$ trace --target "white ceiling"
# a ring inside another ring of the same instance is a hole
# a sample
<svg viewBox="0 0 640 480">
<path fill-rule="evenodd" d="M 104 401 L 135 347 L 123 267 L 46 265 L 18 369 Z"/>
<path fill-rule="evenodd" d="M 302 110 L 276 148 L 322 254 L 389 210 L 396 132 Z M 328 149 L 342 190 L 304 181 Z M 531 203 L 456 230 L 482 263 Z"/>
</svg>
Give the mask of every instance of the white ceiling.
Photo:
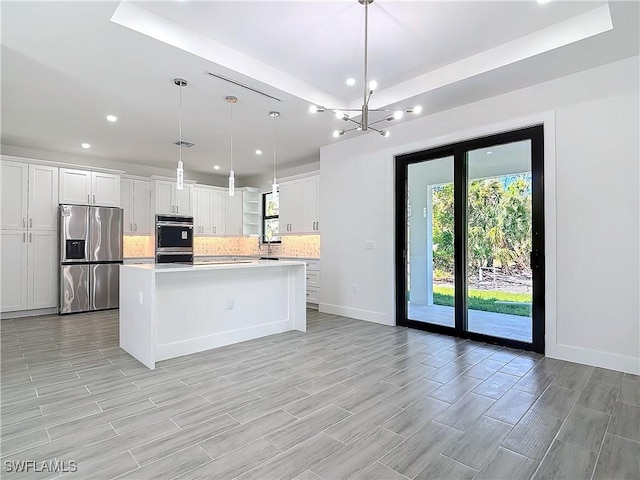
<svg viewBox="0 0 640 480">
<path fill-rule="evenodd" d="M 190 1 L 154 2 L 2 2 L 2 144 L 173 169 L 177 160 L 178 116 L 178 88 L 172 83 L 175 76 L 187 79 L 190 85 L 183 90 L 183 139 L 197 145 L 182 152 L 186 170 L 212 174 L 216 162 L 224 175 L 229 169 L 230 110 L 223 97 L 233 94 L 240 99 L 234 109 L 234 165 L 237 177 L 268 172 L 272 164 L 272 121 L 267 112 L 277 110 L 283 114 L 277 121 L 277 159 L 279 167 L 318 160 L 320 147 L 349 137 L 333 139 L 330 132 L 346 125 L 330 114 L 308 114 L 309 103 L 339 108 L 359 108 L 362 102 L 362 82 L 364 7 L 355 0 L 333 1 Z M 369 78 L 378 80 L 379 88 L 371 102 L 375 108 L 390 108 L 420 104 L 428 114 L 639 54 L 639 2 L 556 1 L 541 6 L 532 0 L 493 2 L 376 0 L 369 8 Z M 274 100 L 207 75 L 206 71 L 223 75 L 281 100 Z M 355 87 L 347 87 L 343 81 L 350 76 L 358 81 Z M 106 122 L 106 114 L 118 115 L 118 123 Z M 91 150 L 81 150 L 83 141 L 92 144 Z M 260 158 L 253 152 L 259 148 L 265 152 Z"/>
</svg>

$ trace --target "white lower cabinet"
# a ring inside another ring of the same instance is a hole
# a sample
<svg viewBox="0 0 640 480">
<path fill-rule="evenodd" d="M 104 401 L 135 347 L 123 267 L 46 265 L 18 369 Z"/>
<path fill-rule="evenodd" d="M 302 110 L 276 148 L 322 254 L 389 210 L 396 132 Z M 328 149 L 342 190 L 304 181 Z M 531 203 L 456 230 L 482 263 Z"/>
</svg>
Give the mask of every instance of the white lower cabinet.
<svg viewBox="0 0 640 480">
<path fill-rule="evenodd" d="M 0 295 L 2 312 L 6 312 L 24 310 L 28 309 L 27 298 L 28 287 L 27 272 L 27 234 L 26 230 L 21 231 L 3 230 L 1 234 L 1 254 L 0 256 L 2 268 L 1 273 L 1 290 Z"/>
<path fill-rule="evenodd" d="M 1 287 L 1 311 L 5 312 L 56 307 L 58 303 L 58 231 L 19 231 L 3 230 L 2 234 L 1 257 L 2 264 Z"/>
<path fill-rule="evenodd" d="M 306 277 L 306 301 L 314 307 L 316 308 L 320 302 L 320 264 L 319 260 L 307 260 Z"/>
</svg>

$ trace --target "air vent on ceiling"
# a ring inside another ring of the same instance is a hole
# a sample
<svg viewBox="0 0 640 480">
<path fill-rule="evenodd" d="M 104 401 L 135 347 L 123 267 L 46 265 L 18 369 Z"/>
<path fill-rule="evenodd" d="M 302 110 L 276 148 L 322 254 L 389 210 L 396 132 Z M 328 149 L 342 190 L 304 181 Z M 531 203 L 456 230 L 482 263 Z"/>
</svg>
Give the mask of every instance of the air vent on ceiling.
<svg viewBox="0 0 640 480">
<path fill-rule="evenodd" d="M 189 142 L 183 141 L 177 140 L 179 141 L 174 142 L 175 145 L 180 146 L 187 148 L 193 147 L 196 144 Z"/>
<path fill-rule="evenodd" d="M 258 90 L 250 86 L 229 78 L 221 75 L 210 72 L 205 72 L 210 76 L 214 77 L 232 84 L 246 89 L 271 99 L 281 102 L 282 100 L 278 98 Z"/>
</svg>

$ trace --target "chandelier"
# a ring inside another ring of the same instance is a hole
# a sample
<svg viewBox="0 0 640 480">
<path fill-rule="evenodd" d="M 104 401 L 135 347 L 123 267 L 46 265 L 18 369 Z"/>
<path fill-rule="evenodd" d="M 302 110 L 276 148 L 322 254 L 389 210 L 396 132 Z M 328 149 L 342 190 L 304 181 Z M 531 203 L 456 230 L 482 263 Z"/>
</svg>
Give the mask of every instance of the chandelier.
<svg viewBox="0 0 640 480">
<path fill-rule="evenodd" d="M 338 137 L 355 130 L 360 131 L 366 131 L 371 130 L 376 132 L 385 137 L 389 137 L 390 133 L 387 129 L 378 128 L 379 124 L 399 119 L 403 117 L 404 113 L 410 113 L 419 114 L 422 110 L 421 106 L 410 107 L 401 110 L 381 109 L 369 109 L 369 102 L 371 97 L 377 88 L 377 82 L 374 80 L 367 82 L 368 78 L 368 6 L 375 0 L 358 0 L 359 3 L 365 7 L 364 48 L 364 60 L 363 103 L 361 109 L 338 109 L 315 105 L 311 105 L 309 109 L 310 113 L 321 113 L 328 110 L 334 112 L 337 118 L 355 125 L 350 128 L 340 129 L 333 131 L 333 137 Z M 386 112 L 383 118 L 369 123 L 369 112 Z M 359 120 L 352 118 L 352 112 L 357 112 L 360 116 Z"/>
</svg>

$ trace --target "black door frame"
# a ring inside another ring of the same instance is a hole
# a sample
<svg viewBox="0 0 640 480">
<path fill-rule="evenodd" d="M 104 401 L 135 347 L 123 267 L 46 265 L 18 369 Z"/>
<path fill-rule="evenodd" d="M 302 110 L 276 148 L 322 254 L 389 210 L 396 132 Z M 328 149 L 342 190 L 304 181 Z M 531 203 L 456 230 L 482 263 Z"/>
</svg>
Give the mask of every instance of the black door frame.
<svg viewBox="0 0 640 480">
<path fill-rule="evenodd" d="M 543 124 L 467 140 L 418 152 L 395 156 L 395 229 L 396 249 L 395 254 L 396 288 L 396 325 L 441 333 L 504 346 L 544 353 L 545 319 L 545 285 L 544 258 L 545 246 L 544 223 L 544 137 Z M 515 142 L 524 140 L 531 140 L 532 196 L 532 241 L 531 264 L 533 281 L 532 304 L 532 343 L 496 337 L 467 330 L 467 204 L 468 170 L 466 151 Z M 449 156 L 454 157 L 454 233 L 455 287 L 455 327 L 425 323 L 408 319 L 406 295 L 407 229 L 407 181 L 409 165 Z"/>
</svg>

